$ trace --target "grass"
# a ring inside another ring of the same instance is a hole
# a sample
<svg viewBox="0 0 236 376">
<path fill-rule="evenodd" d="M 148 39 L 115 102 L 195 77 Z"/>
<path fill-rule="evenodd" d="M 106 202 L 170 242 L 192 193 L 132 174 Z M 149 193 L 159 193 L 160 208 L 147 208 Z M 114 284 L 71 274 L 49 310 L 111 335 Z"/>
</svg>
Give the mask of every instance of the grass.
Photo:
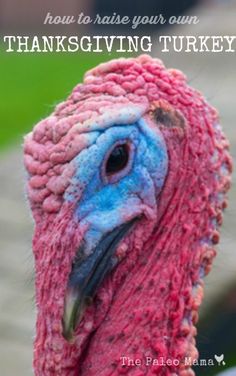
<svg viewBox="0 0 236 376">
<path fill-rule="evenodd" d="M 22 142 L 23 135 L 32 129 L 32 126 L 51 112 L 55 104 L 66 98 L 76 84 L 81 81 L 86 70 L 104 61 L 111 59 L 116 55 L 90 53 L 78 54 L 58 53 L 48 54 L 0 53 L 1 80 L 0 101 L 1 124 L 0 143 L 1 149 L 10 143 L 15 142 Z"/>
</svg>

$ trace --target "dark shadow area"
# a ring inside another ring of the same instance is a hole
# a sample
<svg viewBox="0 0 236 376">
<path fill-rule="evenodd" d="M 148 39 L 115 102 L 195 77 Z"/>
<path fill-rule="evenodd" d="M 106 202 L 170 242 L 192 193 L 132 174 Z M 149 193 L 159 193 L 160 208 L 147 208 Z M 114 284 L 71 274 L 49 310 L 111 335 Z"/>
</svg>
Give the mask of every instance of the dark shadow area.
<svg viewBox="0 0 236 376">
<path fill-rule="evenodd" d="M 229 367 L 236 365 L 235 361 L 236 341 L 236 284 L 223 296 L 219 296 L 219 300 L 211 308 L 203 320 L 199 322 L 198 328 L 197 347 L 199 351 L 199 359 L 213 359 L 216 364 L 215 366 L 199 366 L 195 367 L 196 376 L 208 376 L 215 375 Z M 224 357 L 222 361 L 220 366 L 218 366 L 214 355 L 220 357 L 223 353 Z"/>
</svg>

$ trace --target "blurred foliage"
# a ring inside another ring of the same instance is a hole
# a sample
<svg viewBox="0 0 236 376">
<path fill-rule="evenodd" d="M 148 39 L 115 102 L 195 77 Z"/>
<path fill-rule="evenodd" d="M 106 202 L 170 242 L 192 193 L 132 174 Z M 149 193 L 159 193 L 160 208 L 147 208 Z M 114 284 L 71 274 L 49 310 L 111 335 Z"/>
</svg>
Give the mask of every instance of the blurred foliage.
<svg viewBox="0 0 236 376">
<path fill-rule="evenodd" d="M 21 142 L 23 137 L 32 127 L 37 122 L 51 112 L 56 104 L 66 98 L 70 93 L 73 87 L 82 80 L 84 73 L 89 69 L 97 65 L 97 64 L 118 56 L 114 54 L 87 53 L 79 54 L 57 53 L 48 54 L 0 53 L 1 79 L 0 104 L 1 121 L 0 142 L 1 148 L 14 141 Z"/>
</svg>

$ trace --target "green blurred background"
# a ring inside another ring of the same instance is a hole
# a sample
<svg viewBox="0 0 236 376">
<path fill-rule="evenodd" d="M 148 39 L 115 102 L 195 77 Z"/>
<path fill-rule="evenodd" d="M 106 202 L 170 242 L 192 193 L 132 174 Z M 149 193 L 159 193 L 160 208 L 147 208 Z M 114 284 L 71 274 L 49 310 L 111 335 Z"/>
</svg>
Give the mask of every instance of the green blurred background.
<svg viewBox="0 0 236 376">
<path fill-rule="evenodd" d="M 23 135 L 30 131 L 33 125 L 52 111 L 56 103 L 60 102 L 68 95 L 76 84 L 81 81 L 85 72 L 89 69 L 104 61 L 111 59 L 115 54 L 106 54 L 84 53 L 76 54 L 62 53 L 34 54 L 6 53 L 2 52 L 0 61 L 1 73 L 1 81 L 0 104 L 1 122 L 0 145 L 5 148 L 11 143 L 22 142 Z"/>
</svg>

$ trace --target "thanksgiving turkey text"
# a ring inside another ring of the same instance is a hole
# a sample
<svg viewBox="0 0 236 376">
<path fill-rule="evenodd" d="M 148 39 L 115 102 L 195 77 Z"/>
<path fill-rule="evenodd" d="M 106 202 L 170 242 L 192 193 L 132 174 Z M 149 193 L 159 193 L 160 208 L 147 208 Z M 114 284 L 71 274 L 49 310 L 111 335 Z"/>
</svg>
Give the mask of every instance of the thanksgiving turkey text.
<svg viewBox="0 0 236 376">
<path fill-rule="evenodd" d="M 81 36 L 76 35 L 70 36 L 20 36 L 8 35 L 3 37 L 2 45 L 7 53 L 15 52 L 20 53 L 49 53 L 54 52 L 59 53 L 63 53 L 67 52 L 72 53 L 84 52 L 103 53 L 107 52 L 128 53 L 142 52 L 151 53 L 154 47 L 164 53 L 168 53 L 172 51 L 177 53 L 181 52 L 190 53 L 217 53 L 221 52 L 232 53 L 236 52 L 236 35 L 192 36 L 161 35 L 155 38 L 148 35 L 138 36 L 129 36 L 125 35 L 115 36 L 102 36 L 98 35 L 88 36 Z"/>
</svg>

